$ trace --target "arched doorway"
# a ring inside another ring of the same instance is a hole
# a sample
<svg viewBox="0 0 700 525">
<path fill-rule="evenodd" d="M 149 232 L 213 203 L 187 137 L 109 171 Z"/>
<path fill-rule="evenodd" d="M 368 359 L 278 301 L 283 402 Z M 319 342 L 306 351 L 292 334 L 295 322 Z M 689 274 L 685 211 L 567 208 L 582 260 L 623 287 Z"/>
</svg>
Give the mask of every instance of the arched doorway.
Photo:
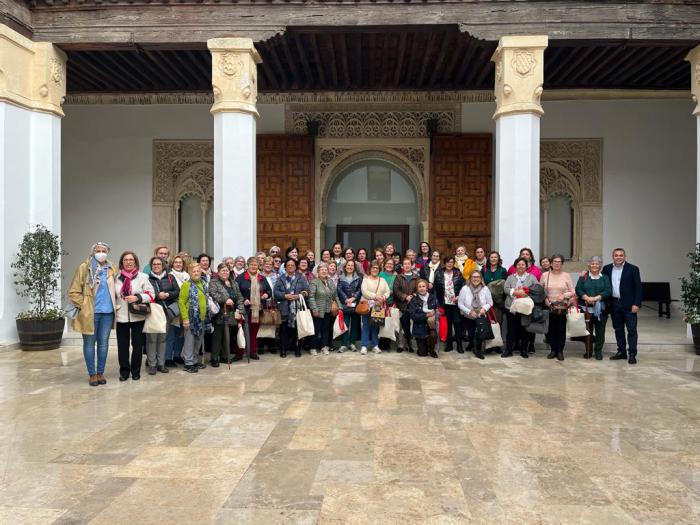
<svg viewBox="0 0 700 525">
<path fill-rule="evenodd" d="M 325 196 L 325 244 L 329 245 L 336 240 L 356 249 L 362 247 L 369 250 L 390 242 L 394 244 L 399 251 L 403 252 L 409 247 L 417 245 L 420 239 L 419 201 L 416 189 L 410 177 L 401 166 L 377 155 L 373 157 L 369 151 L 364 154 L 340 165 Z"/>
</svg>

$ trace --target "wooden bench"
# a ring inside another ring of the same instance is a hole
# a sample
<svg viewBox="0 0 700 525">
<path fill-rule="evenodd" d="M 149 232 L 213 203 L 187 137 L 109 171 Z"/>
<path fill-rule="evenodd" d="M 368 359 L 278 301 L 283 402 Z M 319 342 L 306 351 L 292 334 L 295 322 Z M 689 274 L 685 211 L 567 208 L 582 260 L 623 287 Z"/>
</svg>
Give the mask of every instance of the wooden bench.
<svg viewBox="0 0 700 525">
<path fill-rule="evenodd" d="M 678 301 L 671 299 L 670 290 L 670 283 L 666 282 L 642 282 L 642 302 L 658 302 L 658 316 L 661 317 L 664 315 L 668 318 L 670 318 L 670 307 L 672 302 Z"/>
</svg>

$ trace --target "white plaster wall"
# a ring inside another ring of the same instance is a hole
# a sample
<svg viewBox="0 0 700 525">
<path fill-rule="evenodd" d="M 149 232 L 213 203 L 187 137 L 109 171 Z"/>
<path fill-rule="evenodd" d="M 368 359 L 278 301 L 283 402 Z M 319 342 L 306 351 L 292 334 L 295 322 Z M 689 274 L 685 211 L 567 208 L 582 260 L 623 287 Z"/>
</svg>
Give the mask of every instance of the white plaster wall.
<svg viewBox="0 0 700 525">
<path fill-rule="evenodd" d="M 603 185 L 604 259 L 609 262 L 612 249 L 619 245 L 626 248 L 629 260 L 640 266 L 643 280 L 671 282 L 673 298 L 678 298 L 680 293 L 678 278 L 687 271 L 685 254 L 692 249 L 695 239 L 696 153 L 696 123 L 691 114 L 693 103 L 689 100 L 571 101 L 544 101 L 545 114 L 541 120 L 541 138 L 603 138 Z M 463 104 L 462 119 L 462 132 L 494 132 L 495 126 L 491 119 L 494 109 L 493 103 Z"/>
</svg>

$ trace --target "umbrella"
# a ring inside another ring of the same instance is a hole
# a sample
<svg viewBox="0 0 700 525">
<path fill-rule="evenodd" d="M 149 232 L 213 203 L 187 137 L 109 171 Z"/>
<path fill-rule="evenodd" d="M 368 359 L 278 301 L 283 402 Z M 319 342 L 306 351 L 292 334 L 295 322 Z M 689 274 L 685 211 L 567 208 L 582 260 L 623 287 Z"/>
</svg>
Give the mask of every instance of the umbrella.
<svg viewBox="0 0 700 525">
<path fill-rule="evenodd" d="M 248 313 L 244 314 L 244 331 L 246 343 L 245 347 L 245 351 L 248 363 L 250 363 L 250 334 L 248 318 Z"/>
<path fill-rule="evenodd" d="M 230 353 L 230 323 L 231 315 L 228 311 L 228 305 L 224 305 L 224 329 L 225 349 L 224 353 L 230 371 L 231 364 Z"/>
</svg>

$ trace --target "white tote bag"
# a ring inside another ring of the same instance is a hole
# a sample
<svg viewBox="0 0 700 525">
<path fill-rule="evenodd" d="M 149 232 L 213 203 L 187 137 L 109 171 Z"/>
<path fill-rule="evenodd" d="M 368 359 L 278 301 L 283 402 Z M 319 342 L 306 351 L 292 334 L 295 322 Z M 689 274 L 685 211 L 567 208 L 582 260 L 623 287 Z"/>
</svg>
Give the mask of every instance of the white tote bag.
<svg viewBox="0 0 700 525">
<path fill-rule="evenodd" d="M 260 325 L 258 330 L 257 337 L 259 339 L 276 339 L 276 325 Z"/>
<path fill-rule="evenodd" d="M 585 315 L 583 312 L 578 311 L 578 308 L 574 306 L 570 308 L 567 314 L 567 322 L 566 324 L 567 338 L 578 337 L 584 337 L 589 335 L 587 328 L 586 330 Z"/>
<path fill-rule="evenodd" d="M 484 345 L 485 349 L 498 348 L 504 346 L 503 342 L 501 329 L 500 325 L 496 320 L 494 315 L 489 309 L 488 316 L 491 323 L 491 328 L 493 333 L 494 339 L 489 339 L 484 341 Z"/>
<path fill-rule="evenodd" d="M 303 296 L 300 296 L 298 303 L 296 316 L 297 332 L 298 339 L 300 340 L 305 337 L 312 336 L 315 334 L 313 319 L 311 311 L 307 307 Z"/>
<path fill-rule="evenodd" d="M 382 338 L 386 338 L 396 342 L 396 333 L 398 330 L 398 323 L 397 319 L 393 318 L 391 310 L 390 310 L 389 315 L 385 319 L 385 323 L 379 330 L 378 337 Z"/>
<path fill-rule="evenodd" d="M 520 298 L 515 298 L 512 303 L 510 308 L 510 312 L 514 314 L 530 315 L 534 308 L 534 301 L 529 297 L 524 297 Z"/>
<path fill-rule="evenodd" d="M 151 311 L 146 317 L 145 323 L 142 331 L 145 333 L 149 333 L 162 334 L 166 333 L 167 327 L 167 318 L 162 306 L 157 303 L 151 303 Z"/>
<path fill-rule="evenodd" d="M 240 349 L 244 349 L 246 348 L 246 344 L 245 331 L 243 327 L 243 323 L 240 323 L 238 328 L 237 335 L 237 344 Z"/>
<path fill-rule="evenodd" d="M 337 338 L 344 333 L 347 332 L 347 327 L 344 321 L 344 314 L 342 310 L 339 310 L 338 314 L 335 319 L 333 329 L 333 339 Z"/>
</svg>

